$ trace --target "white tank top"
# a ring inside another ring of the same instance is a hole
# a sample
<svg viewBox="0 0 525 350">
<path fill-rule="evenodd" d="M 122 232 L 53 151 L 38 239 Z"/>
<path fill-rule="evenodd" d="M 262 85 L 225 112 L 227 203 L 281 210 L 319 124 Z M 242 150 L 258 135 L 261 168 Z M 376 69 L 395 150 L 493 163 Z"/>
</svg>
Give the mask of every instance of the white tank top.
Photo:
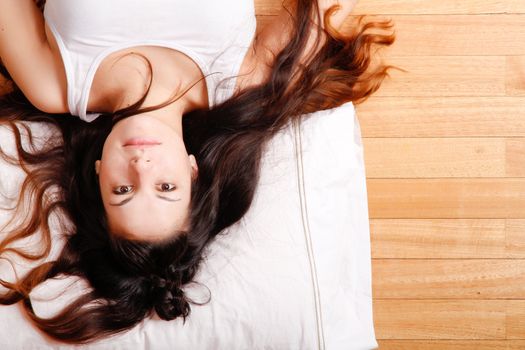
<svg viewBox="0 0 525 350">
<path fill-rule="evenodd" d="M 94 120 L 101 113 L 86 113 L 90 90 L 95 73 L 101 61 L 111 53 L 130 47 L 148 45 L 165 47 L 177 50 L 192 58 L 205 75 L 210 107 L 229 98 L 233 92 L 240 66 L 255 33 L 256 23 L 253 0 L 47 0 L 44 12 L 46 23 L 54 35 L 60 50 L 66 73 L 68 106 L 71 114 L 75 115 L 88 122 Z"/>
</svg>

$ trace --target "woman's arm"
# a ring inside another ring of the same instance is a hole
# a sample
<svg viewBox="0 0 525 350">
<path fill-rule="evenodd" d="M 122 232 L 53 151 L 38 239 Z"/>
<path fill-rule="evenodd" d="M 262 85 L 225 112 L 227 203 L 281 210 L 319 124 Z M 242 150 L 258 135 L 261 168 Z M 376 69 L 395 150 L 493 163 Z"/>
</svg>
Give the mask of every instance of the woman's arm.
<svg viewBox="0 0 525 350">
<path fill-rule="evenodd" d="M 0 58 L 16 84 L 28 99 L 36 108 L 49 113 L 62 113 L 67 112 L 66 81 L 64 70 L 60 58 L 51 48 L 47 38 L 45 24 L 43 16 L 33 0 L 0 0 Z"/>
</svg>

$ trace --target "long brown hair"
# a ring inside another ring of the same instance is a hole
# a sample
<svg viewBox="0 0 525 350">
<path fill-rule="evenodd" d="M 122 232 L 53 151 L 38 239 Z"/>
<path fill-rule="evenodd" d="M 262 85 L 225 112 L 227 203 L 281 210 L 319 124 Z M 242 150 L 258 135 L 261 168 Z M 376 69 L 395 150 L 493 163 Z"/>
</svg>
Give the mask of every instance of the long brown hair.
<svg viewBox="0 0 525 350">
<path fill-rule="evenodd" d="M 263 147 L 270 138 L 294 119 L 316 111 L 336 107 L 348 101 L 360 103 L 378 89 L 390 67 L 383 65 L 371 66 L 373 45 L 388 46 L 394 39 L 389 22 L 368 21 L 362 17 L 351 34 L 339 33 L 329 25 L 329 16 L 333 9 L 325 14 L 325 29 L 315 26 L 311 16 L 320 17 L 317 1 L 298 0 L 292 18 L 294 25 L 290 42 L 277 54 L 268 80 L 262 84 L 245 90 L 211 109 L 192 111 L 183 117 L 184 138 L 189 152 L 195 154 L 199 164 L 199 176 L 192 185 L 189 229 L 161 242 L 148 242 L 126 239 L 109 233 L 93 164 L 100 157 L 104 141 L 115 122 L 128 116 L 144 112 L 141 106 L 146 96 L 132 106 L 111 115 L 102 115 L 90 125 L 68 115 L 62 116 L 48 115 L 35 109 L 18 89 L 0 98 L 0 117 L 3 124 L 11 128 L 16 140 L 17 153 L 14 157 L 1 152 L 5 160 L 21 167 L 27 174 L 20 191 L 28 196 L 33 206 L 23 222 L 4 227 L 5 237 L 0 244 L 0 257 L 10 252 L 32 262 L 48 257 L 51 246 L 51 231 L 48 221 L 51 214 L 57 212 L 64 218 L 61 227 L 66 243 L 57 259 L 40 263 L 19 280 L 11 282 L 1 279 L 0 284 L 8 289 L 0 298 L 1 304 L 11 304 L 21 301 L 27 314 L 37 327 L 52 338 L 69 343 L 87 343 L 131 328 L 155 310 L 159 317 L 168 320 L 189 315 L 191 301 L 181 288 L 192 281 L 204 256 L 206 246 L 222 230 L 239 220 L 250 207 L 257 183 Z M 48 279 L 61 275 L 72 275 L 85 278 L 92 289 L 51 318 L 40 318 L 33 310 L 29 294 L 33 288 Z M 29 121 L 49 126 L 53 136 L 41 148 L 24 146 L 24 140 L 33 145 Z M 305 62 L 301 61 L 307 38 L 313 28 L 326 37 L 316 54 Z M 44 243 L 42 251 L 35 253 L 12 247 L 18 240 L 40 233 Z M 25 200 L 22 194 L 14 205 L 13 217 L 18 217 Z"/>
</svg>

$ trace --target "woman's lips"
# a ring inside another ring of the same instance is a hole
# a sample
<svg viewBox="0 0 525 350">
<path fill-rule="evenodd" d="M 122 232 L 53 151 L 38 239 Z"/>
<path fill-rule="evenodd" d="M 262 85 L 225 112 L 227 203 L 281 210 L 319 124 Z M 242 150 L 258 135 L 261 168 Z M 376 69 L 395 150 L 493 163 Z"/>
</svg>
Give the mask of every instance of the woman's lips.
<svg viewBox="0 0 525 350">
<path fill-rule="evenodd" d="M 154 139 L 148 138 L 131 138 L 126 141 L 123 146 L 125 147 L 130 146 L 152 146 L 159 145 L 162 143 L 159 141 Z"/>
</svg>

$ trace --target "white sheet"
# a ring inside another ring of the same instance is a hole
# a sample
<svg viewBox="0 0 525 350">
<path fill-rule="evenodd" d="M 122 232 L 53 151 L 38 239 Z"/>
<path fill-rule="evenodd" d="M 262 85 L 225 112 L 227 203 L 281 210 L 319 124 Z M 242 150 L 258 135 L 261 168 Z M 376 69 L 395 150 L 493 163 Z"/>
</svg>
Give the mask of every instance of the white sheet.
<svg viewBox="0 0 525 350">
<path fill-rule="evenodd" d="M 373 349 L 377 347 L 374 333 L 372 312 L 370 241 L 365 172 L 359 124 L 352 104 L 348 103 L 336 109 L 314 113 L 298 127 L 291 126 L 275 137 L 269 145 L 263 159 L 261 178 L 252 207 L 240 222 L 221 233 L 209 247 L 206 259 L 196 279 L 211 289 L 211 302 L 203 306 L 192 306 L 191 314 L 183 326 L 181 319 L 168 322 L 156 318 L 145 320 L 131 331 L 81 348 L 90 349 L 360 349 Z M 65 349 L 76 348 L 47 340 L 20 315 L 19 306 L 0 306 L 0 349 Z M 41 316 L 51 315 L 86 288 L 85 282 L 70 278 L 46 282 L 32 293 L 34 309 Z M 20 173 L 2 163 L 0 173 L 1 186 L 12 190 L 20 180 Z M 207 290 L 198 286 L 187 286 L 186 291 L 200 301 Z M 9 133 L 2 129 L 0 133 L 0 145 L 11 145 Z M 4 262 L 0 264 L 2 276 L 12 275 L 10 269 Z M 54 297 L 67 286 L 71 285 L 63 295 L 50 301 L 37 299 Z M 6 220 L 5 213 L 0 212 L 0 220 Z"/>
</svg>

